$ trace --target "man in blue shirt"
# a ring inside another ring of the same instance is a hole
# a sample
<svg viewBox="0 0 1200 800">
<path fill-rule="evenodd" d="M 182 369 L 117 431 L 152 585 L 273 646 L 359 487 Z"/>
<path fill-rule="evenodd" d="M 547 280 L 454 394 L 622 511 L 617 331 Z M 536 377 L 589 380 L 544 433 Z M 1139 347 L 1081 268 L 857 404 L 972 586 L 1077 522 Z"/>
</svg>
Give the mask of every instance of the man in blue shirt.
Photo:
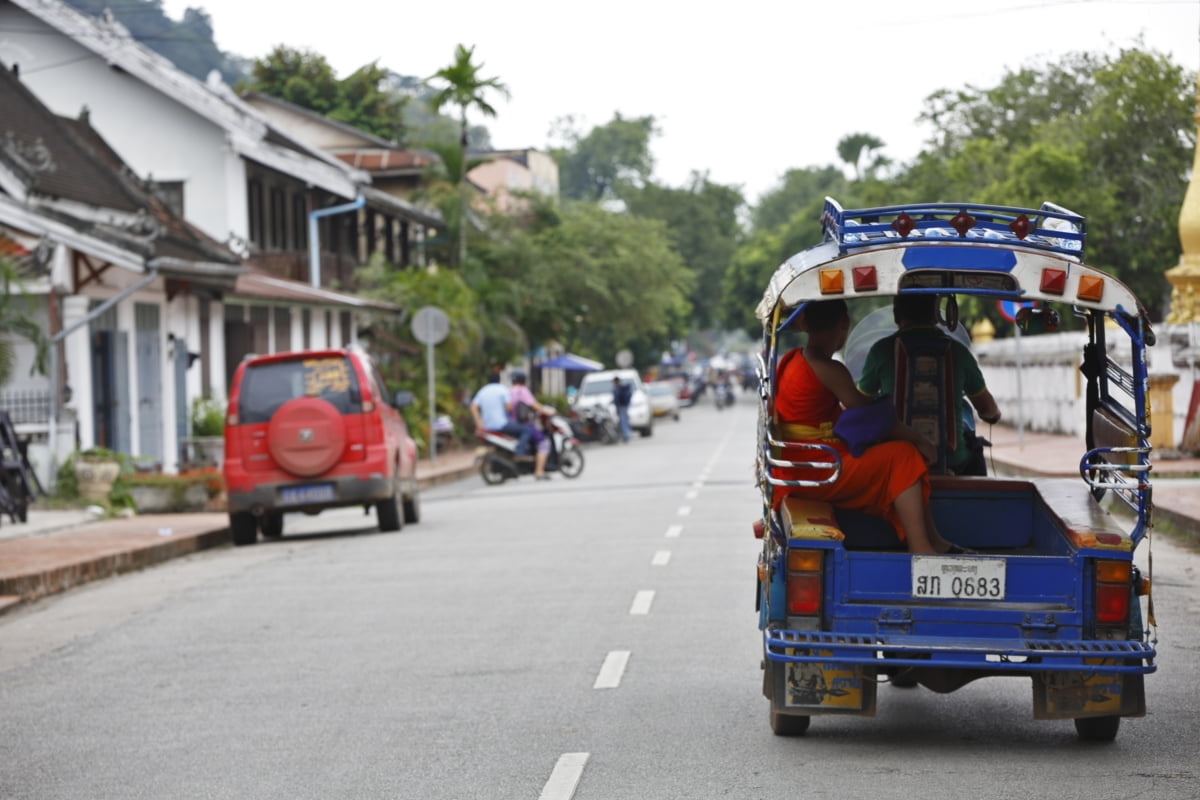
<svg viewBox="0 0 1200 800">
<path fill-rule="evenodd" d="M 470 407 L 477 431 L 490 430 L 518 438 L 517 454 L 527 453 L 532 432 L 530 426 L 519 423 L 511 418 L 512 407 L 509 389 L 500 382 L 500 371 L 494 371 L 489 374 L 488 383 L 478 390 L 471 401 Z"/>
</svg>

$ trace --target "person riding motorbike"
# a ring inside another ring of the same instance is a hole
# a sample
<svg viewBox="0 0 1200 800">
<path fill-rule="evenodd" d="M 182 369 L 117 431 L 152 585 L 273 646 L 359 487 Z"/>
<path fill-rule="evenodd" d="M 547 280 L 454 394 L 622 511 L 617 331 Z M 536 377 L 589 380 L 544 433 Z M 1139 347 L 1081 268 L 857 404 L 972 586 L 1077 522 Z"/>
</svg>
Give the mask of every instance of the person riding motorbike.
<svg viewBox="0 0 1200 800">
<path fill-rule="evenodd" d="M 550 451 L 550 441 L 543 431 L 539 420 L 540 416 L 549 416 L 555 413 L 555 409 L 538 402 L 526 384 L 526 374 L 520 370 L 514 370 L 511 375 L 512 385 L 509 391 L 509 398 L 512 411 L 517 423 L 526 426 L 530 440 L 536 452 L 534 474 L 535 480 L 548 480 L 549 476 L 545 474 L 545 465 Z M 527 453 L 527 449 L 523 450 L 518 445 L 518 454 Z M 523 433 L 522 440 L 526 440 Z"/>
</svg>

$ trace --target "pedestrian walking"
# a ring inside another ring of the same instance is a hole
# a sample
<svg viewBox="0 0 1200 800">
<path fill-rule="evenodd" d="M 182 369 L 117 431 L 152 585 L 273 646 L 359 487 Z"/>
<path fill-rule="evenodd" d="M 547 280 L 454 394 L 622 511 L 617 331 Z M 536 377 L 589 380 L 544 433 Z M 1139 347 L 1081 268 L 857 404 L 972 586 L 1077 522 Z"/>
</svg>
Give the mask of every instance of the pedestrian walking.
<svg viewBox="0 0 1200 800">
<path fill-rule="evenodd" d="M 613 401 L 618 417 L 621 439 L 623 443 L 627 443 L 631 437 L 631 431 L 629 419 L 629 407 L 632 400 L 632 386 L 621 381 L 619 377 L 613 376 Z"/>
</svg>

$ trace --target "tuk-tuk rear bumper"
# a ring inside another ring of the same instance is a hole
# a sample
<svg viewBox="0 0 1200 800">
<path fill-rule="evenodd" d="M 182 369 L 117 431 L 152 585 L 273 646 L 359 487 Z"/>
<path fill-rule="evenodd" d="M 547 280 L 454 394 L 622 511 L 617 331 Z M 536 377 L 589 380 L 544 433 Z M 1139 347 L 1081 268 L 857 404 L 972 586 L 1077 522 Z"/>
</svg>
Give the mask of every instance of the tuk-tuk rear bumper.
<svg viewBox="0 0 1200 800">
<path fill-rule="evenodd" d="M 769 629 L 764 632 L 764 652 L 769 661 L 785 663 L 838 663 L 893 667 L 960 668 L 1000 673 L 1073 672 L 1084 671 L 1099 674 L 1149 674 L 1156 671 L 1154 648 L 1145 642 L 1128 640 L 972 639 L 953 639 L 933 637 L 899 637 L 887 634 L 871 635 Z"/>
</svg>

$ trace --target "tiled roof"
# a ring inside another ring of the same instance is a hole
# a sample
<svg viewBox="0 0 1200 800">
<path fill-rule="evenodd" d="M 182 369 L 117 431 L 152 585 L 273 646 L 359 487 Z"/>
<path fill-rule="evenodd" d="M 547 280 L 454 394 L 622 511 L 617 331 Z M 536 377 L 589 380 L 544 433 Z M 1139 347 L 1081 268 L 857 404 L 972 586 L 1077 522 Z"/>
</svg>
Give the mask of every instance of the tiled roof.
<svg viewBox="0 0 1200 800">
<path fill-rule="evenodd" d="M 395 148 L 362 148 L 357 150 L 339 152 L 335 155 L 344 163 L 371 173 L 410 171 L 418 173 L 438 160 L 436 156 L 424 151 Z"/>
<path fill-rule="evenodd" d="M 235 290 L 229 294 L 231 298 L 241 298 L 278 301 L 290 303 L 307 303 L 320 306 L 336 306 L 354 309 L 399 313 L 401 309 L 393 304 L 313 286 L 305 283 L 284 279 L 253 268 L 238 276 Z"/>
</svg>

